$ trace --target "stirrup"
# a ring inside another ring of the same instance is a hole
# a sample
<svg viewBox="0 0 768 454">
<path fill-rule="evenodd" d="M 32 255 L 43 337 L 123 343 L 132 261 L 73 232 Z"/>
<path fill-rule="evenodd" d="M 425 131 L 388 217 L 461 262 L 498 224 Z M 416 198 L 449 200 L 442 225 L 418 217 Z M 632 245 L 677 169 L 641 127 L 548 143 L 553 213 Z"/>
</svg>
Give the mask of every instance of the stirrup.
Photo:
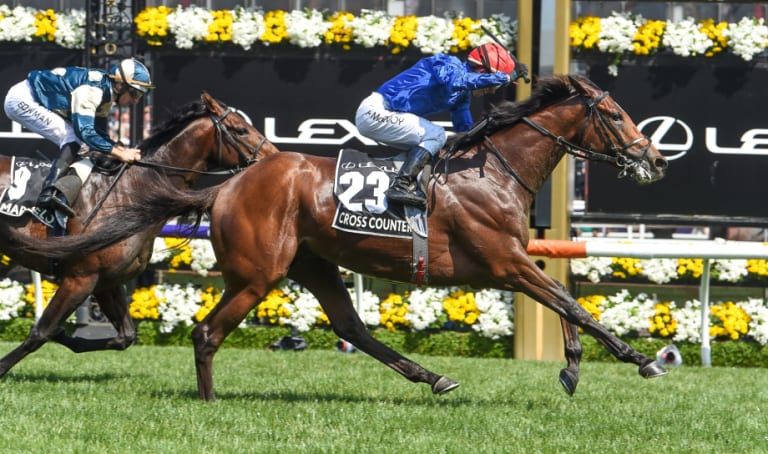
<svg viewBox="0 0 768 454">
<path fill-rule="evenodd" d="M 46 206 L 64 213 L 70 217 L 76 217 L 76 213 L 68 204 L 65 197 L 57 191 L 57 193 L 54 193 L 51 198 L 49 203 Z"/>
<path fill-rule="evenodd" d="M 405 205 L 415 206 L 421 208 L 426 208 L 427 204 L 426 196 L 419 191 L 419 193 L 415 193 L 410 191 L 403 191 L 394 187 L 386 191 L 385 194 L 388 200 L 401 203 Z"/>
</svg>

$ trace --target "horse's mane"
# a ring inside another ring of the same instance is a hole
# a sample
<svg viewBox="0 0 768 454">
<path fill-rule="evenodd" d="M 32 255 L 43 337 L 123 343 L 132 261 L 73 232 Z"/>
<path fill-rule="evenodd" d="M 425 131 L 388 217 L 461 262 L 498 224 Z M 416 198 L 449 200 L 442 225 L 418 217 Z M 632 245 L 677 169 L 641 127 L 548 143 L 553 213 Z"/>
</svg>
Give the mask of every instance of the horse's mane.
<svg viewBox="0 0 768 454">
<path fill-rule="evenodd" d="M 457 144 L 468 146 L 481 140 L 486 136 L 515 123 L 519 122 L 523 117 L 531 115 L 547 106 L 565 99 L 573 94 L 574 90 L 569 80 L 569 76 L 553 76 L 538 80 L 535 88 L 529 98 L 520 102 L 504 101 L 492 106 L 485 119 L 486 123 L 480 130 L 473 133 L 467 132 L 455 134 L 447 142 L 445 148 L 450 150 Z"/>
<path fill-rule="evenodd" d="M 192 101 L 182 106 L 169 118 L 162 123 L 153 127 L 149 137 L 141 141 L 138 147 L 142 150 L 142 154 L 146 156 L 153 154 L 160 146 L 165 144 L 191 122 L 204 116 L 209 114 L 205 105 L 200 101 Z M 227 107 L 222 104 L 225 109 Z"/>
</svg>

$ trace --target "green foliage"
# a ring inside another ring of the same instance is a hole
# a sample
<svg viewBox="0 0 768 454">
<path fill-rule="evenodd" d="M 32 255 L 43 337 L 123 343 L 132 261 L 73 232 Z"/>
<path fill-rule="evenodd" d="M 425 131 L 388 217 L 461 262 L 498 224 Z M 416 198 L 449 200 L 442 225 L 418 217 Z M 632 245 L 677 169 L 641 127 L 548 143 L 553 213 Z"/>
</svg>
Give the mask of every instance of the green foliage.
<svg viewBox="0 0 768 454">
<path fill-rule="evenodd" d="M 7 321 L 0 322 L 0 340 L 5 341 L 15 341 L 20 342 L 26 338 L 30 332 L 31 329 L 34 324 L 34 320 L 27 318 L 17 318 Z"/>
</svg>

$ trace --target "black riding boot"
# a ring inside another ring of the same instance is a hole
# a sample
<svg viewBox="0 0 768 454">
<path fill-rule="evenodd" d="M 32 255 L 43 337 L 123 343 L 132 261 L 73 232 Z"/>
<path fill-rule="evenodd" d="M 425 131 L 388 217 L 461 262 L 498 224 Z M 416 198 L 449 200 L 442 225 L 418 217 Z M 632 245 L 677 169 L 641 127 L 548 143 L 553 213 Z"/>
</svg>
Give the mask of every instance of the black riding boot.
<svg viewBox="0 0 768 454">
<path fill-rule="evenodd" d="M 41 207 L 62 211 L 71 217 L 75 217 L 75 213 L 68 204 L 66 198 L 59 189 L 55 186 L 57 181 L 66 174 L 69 167 L 75 160 L 79 149 L 79 144 L 73 142 L 65 144 L 62 148 L 60 155 L 52 164 L 51 170 L 43 184 L 43 189 L 40 194 L 37 201 L 37 205 Z"/>
<path fill-rule="evenodd" d="M 410 152 L 406 160 L 403 164 L 395 180 L 392 185 L 385 193 L 388 200 L 401 203 L 405 205 L 410 205 L 425 208 L 427 204 L 426 195 L 421 192 L 417 187 L 416 180 L 418 174 L 422 169 L 431 159 L 431 154 L 424 148 L 418 147 Z"/>
</svg>

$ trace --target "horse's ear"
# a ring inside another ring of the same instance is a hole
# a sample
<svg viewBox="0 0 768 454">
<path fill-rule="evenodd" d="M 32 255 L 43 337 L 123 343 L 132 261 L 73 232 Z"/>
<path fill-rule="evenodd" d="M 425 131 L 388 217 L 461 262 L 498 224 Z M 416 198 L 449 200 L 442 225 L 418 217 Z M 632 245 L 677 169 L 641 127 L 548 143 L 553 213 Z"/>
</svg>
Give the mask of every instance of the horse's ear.
<svg viewBox="0 0 768 454">
<path fill-rule="evenodd" d="M 588 96 L 592 96 L 595 92 L 595 91 L 599 91 L 595 85 L 590 80 L 583 76 L 577 75 L 569 75 L 568 78 L 571 85 L 575 90 L 584 95 Z"/>
<path fill-rule="evenodd" d="M 206 92 L 201 93 L 201 100 L 209 111 L 214 114 L 220 115 L 224 109 L 221 106 L 217 101 Z"/>
</svg>

